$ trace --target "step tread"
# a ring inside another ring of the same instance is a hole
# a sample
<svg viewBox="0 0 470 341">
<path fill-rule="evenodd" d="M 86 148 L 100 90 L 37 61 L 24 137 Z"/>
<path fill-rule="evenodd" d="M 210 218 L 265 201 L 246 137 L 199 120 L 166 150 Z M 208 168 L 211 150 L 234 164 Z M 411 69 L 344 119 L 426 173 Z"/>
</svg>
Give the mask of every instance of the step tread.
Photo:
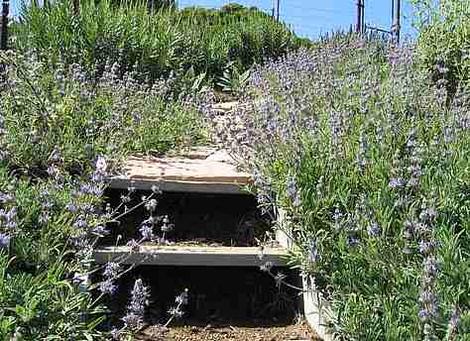
<svg viewBox="0 0 470 341">
<path fill-rule="evenodd" d="M 94 252 L 95 261 L 99 263 L 104 263 L 116 257 L 125 258 L 121 263 L 126 264 L 167 265 L 195 266 L 259 266 L 269 261 L 276 266 L 285 265 L 286 249 L 281 247 L 267 247 L 262 249 L 263 258 L 260 259 L 261 252 L 259 247 L 224 247 L 219 246 L 215 247 L 207 246 L 171 246 L 143 245 L 138 252 L 131 252 L 130 248 L 126 246 L 110 247 L 104 247 L 99 249 Z"/>
<path fill-rule="evenodd" d="M 127 188 L 132 183 L 135 188 L 147 190 L 155 184 L 165 191 L 179 191 L 217 193 L 226 193 L 241 192 L 241 187 L 250 184 L 251 180 L 250 174 L 245 172 L 239 171 L 227 152 L 220 150 L 207 153 L 206 158 L 172 157 L 153 157 L 149 156 L 141 157 L 131 157 L 125 162 L 122 173 L 112 178 L 110 185 L 113 188 Z"/>
</svg>

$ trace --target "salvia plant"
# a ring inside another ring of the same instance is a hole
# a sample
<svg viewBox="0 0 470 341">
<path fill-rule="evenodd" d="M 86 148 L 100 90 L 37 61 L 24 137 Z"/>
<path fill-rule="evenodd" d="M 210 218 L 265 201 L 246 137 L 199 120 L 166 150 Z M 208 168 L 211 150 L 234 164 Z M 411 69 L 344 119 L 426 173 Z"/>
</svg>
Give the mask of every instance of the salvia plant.
<svg viewBox="0 0 470 341">
<path fill-rule="evenodd" d="M 33 52 L 23 55 L 9 51 L 1 54 L 0 151 L 0 338 L 22 340 L 55 339 L 88 340 L 132 337 L 144 324 L 146 308 L 150 301 L 150 288 L 139 278 L 130 294 L 129 305 L 122 319 L 112 329 L 105 301 L 119 291 L 119 279 L 133 269 L 134 265 L 123 265 L 127 259 L 118 257 L 101 266 L 94 264 L 93 253 L 103 238 L 111 234 L 110 228 L 123 217 L 143 205 L 149 214 L 140 226 L 134 227 L 141 234 L 141 239 L 126 241 L 133 253 L 144 243 L 164 243 L 173 226 L 168 217 L 157 215 L 156 207 L 159 190 L 155 188 L 135 206 L 128 205 L 135 190 L 131 187 L 115 208 L 107 204 L 105 194 L 108 179 L 118 168 L 119 161 L 132 152 L 161 153 L 171 148 L 177 148 L 204 140 L 201 117 L 182 100 L 175 100 L 162 89 L 149 83 L 137 83 L 132 72 L 122 75 L 117 72 L 117 65 L 107 65 L 103 74 L 97 78 L 92 78 L 77 64 L 70 65 L 45 63 Z M 167 325 L 175 318 L 182 315 L 187 298 L 186 290 L 170 310 Z M 125 242 L 118 238 L 116 244 Z"/>
<path fill-rule="evenodd" d="M 295 244 L 291 251 L 291 261 L 330 304 L 329 330 L 340 340 L 465 340 L 470 330 L 470 251 L 469 170 L 470 125 L 468 88 L 461 84 L 453 94 L 447 91 L 446 68 L 440 68 L 440 79 L 416 66 L 416 51 L 413 45 L 398 47 L 376 38 L 364 39 L 349 35 L 338 35 L 309 50 L 303 49 L 253 70 L 243 101 L 229 124 L 219 131 L 219 141 L 231 148 L 235 156 L 252 171 L 260 205 L 267 210 L 280 209 L 285 213 L 279 225 Z M 268 263 L 261 269 L 272 274 L 280 285 L 285 279 L 282 274 L 273 274 Z"/>
</svg>

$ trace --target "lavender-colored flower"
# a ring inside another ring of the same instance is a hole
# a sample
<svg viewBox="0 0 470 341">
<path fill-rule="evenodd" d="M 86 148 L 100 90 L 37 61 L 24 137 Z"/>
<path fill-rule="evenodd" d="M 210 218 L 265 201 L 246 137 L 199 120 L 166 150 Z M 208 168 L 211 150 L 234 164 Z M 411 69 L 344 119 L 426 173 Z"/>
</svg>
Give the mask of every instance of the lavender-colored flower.
<svg viewBox="0 0 470 341">
<path fill-rule="evenodd" d="M 115 262 L 108 262 L 107 264 L 106 262 L 105 268 L 103 272 L 103 276 L 109 279 L 116 278 L 118 275 L 121 268 L 120 264 L 119 264 Z"/>
<path fill-rule="evenodd" d="M 108 279 L 100 283 L 99 287 L 99 291 L 103 294 L 112 295 L 117 291 L 117 287 L 111 279 Z"/>
<path fill-rule="evenodd" d="M 405 180 L 402 178 L 391 178 L 389 182 L 389 187 L 393 189 L 395 189 L 403 187 L 405 184 Z"/>
<path fill-rule="evenodd" d="M 76 204 L 74 203 L 68 203 L 65 207 L 68 211 L 72 213 L 76 213 L 78 210 L 78 208 Z"/>
<path fill-rule="evenodd" d="M 38 218 L 38 222 L 41 224 L 45 225 L 49 223 L 51 218 L 51 215 L 49 211 L 42 211 L 39 216 Z"/>
<path fill-rule="evenodd" d="M 353 235 L 349 235 L 347 238 L 347 245 L 350 247 L 354 247 L 359 245 L 360 243 L 360 241 L 358 237 Z"/>
<path fill-rule="evenodd" d="M 436 219 L 437 215 L 437 211 L 432 207 L 427 207 L 429 208 L 424 208 L 421 212 L 419 216 L 420 220 L 427 223 L 431 223 L 432 222 Z"/>
<path fill-rule="evenodd" d="M 3 233 L 0 232 L 0 250 L 3 249 L 8 249 L 10 244 L 11 239 L 10 235 Z"/>
<path fill-rule="evenodd" d="M 74 228 L 79 229 L 86 229 L 88 227 L 88 223 L 84 217 L 83 216 L 79 216 L 75 221 L 73 225 Z"/>
<path fill-rule="evenodd" d="M 137 279 L 134 284 L 133 288 L 131 292 L 131 299 L 129 304 L 127 308 L 127 313 L 122 319 L 126 326 L 133 329 L 138 327 L 142 324 L 145 310 L 145 308 L 148 304 L 149 291 L 147 287 L 143 283 L 142 279 Z"/>
<path fill-rule="evenodd" d="M 337 208 L 336 207 L 332 217 L 335 223 L 338 223 L 341 219 L 343 216 L 343 215 L 339 209 Z"/>
<path fill-rule="evenodd" d="M 145 207 L 147 210 L 147 211 L 151 212 L 151 213 L 155 211 L 157 204 L 157 200 L 155 199 L 151 199 L 146 202 Z"/>
<path fill-rule="evenodd" d="M 286 185 L 286 189 L 287 195 L 293 205 L 293 206 L 297 207 L 300 206 L 301 202 L 299 190 L 297 186 L 297 183 L 294 177 L 290 177 L 288 180 Z"/>
<path fill-rule="evenodd" d="M 435 295 L 431 290 L 425 289 L 425 290 L 421 292 L 420 297 L 421 309 L 419 312 L 419 316 L 421 320 L 426 320 L 431 319 L 437 315 L 438 308 L 437 303 L 437 299 Z"/>
<path fill-rule="evenodd" d="M 2 192 L 0 192 L 0 204 L 5 204 L 12 201 L 13 200 L 13 196 L 10 194 Z"/>
<path fill-rule="evenodd" d="M 437 245 L 438 244 L 434 241 L 429 241 L 421 240 L 419 243 L 419 250 L 421 254 L 426 255 L 427 255 L 433 252 Z"/>
<path fill-rule="evenodd" d="M 264 272 L 270 272 L 274 265 L 272 262 L 268 261 L 266 262 L 260 266 L 260 270 Z"/>
<path fill-rule="evenodd" d="M 100 197 L 103 195 L 104 190 L 102 187 L 95 184 L 92 184 L 86 183 L 81 185 L 78 192 L 77 193 L 78 196 L 89 195 Z"/>
<path fill-rule="evenodd" d="M 6 211 L 4 211 L 3 217 L 6 228 L 13 229 L 17 227 L 17 209 L 16 207 L 12 207 L 12 208 Z M 1 213 L 0 216 L 0 220 L 2 216 L 2 214 Z"/>
<path fill-rule="evenodd" d="M 60 171 L 56 166 L 52 165 L 48 167 L 46 171 L 49 176 L 54 178 L 58 178 L 60 174 Z"/>
<path fill-rule="evenodd" d="M 75 273 L 73 278 L 72 281 L 74 284 L 78 285 L 79 290 L 82 292 L 87 292 L 90 285 L 90 281 L 89 276 L 88 274 L 83 274 Z"/>
<path fill-rule="evenodd" d="M 104 181 L 107 175 L 107 169 L 108 167 L 106 159 L 102 156 L 98 156 L 98 157 L 95 163 L 95 169 L 91 177 L 91 180 L 96 183 L 99 183 Z"/>
<path fill-rule="evenodd" d="M 113 340 L 120 340 L 121 334 L 122 331 L 116 328 L 113 328 L 110 332 L 110 334 Z"/>
<path fill-rule="evenodd" d="M 142 238 L 142 239 L 147 240 L 153 240 L 155 237 L 153 231 L 152 225 L 147 223 L 148 222 L 144 222 L 139 229 L 140 234 L 141 232 Z"/>
<path fill-rule="evenodd" d="M 376 222 L 373 222 L 373 223 L 369 225 L 367 232 L 369 236 L 374 237 L 375 237 L 379 236 L 381 232 L 381 228 L 379 226 Z"/>
<path fill-rule="evenodd" d="M 133 329 L 137 329 L 142 325 L 143 321 L 143 316 L 131 311 L 130 310 L 123 318 L 122 316 L 122 320 L 127 328 Z"/>
<path fill-rule="evenodd" d="M 460 322 L 460 312 L 458 308 L 456 307 L 454 307 L 451 314 L 448 325 L 448 335 L 455 335 L 456 332 L 457 334 L 459 324 Z"/>
<path fill-rule="evenodd" d="M 60 150 L 59 151 L 58 147 L 55 147 L 48 158 L 50 162 L 54 163 L 58 163 L 62 161 L 62 156 Z"/>
<path fill-rule="evenodd" d="M 359 148 L 357 154 L 357 162 L 360 170 L 363 170 L 366 165 L 367 165 L 367 161 L 366 157 L 367 151 L 368 146 L 367 141 L 364 136 L 365 135 L 361 133 L 359 140 Z"/>
<path fill-rule="evenodd" d="M 109 230 L 103 225 L 100 224 L 93 228 L 92 232 L 99 235 L 103 236 L 109 234 Z"/>
<path fill-rule="evenodd" d="M 128 241 L 126 245 L 127 246 L 131 249 L 131 252 L 139 252 L 141 246 L 140 245 L 135 239 L 132 239 Z"/>
<path fill-rule="evenodd" d="M 106 174 L 107 168 L 107 164 L 106 160 L 103 156 L 99 156 L 96 161 L 95 166 L 95 171 L 96 171 L 102 174 Z"/>
<path fill-rule="evenodd" d="M 430 256 L 429 256 L 425 259 L 424 264 L 424 271 L 426 276 L 435 277 L 437 273 L 438 269 L 438 265 L 437 261 L 434 257 Z"/>
</svg>

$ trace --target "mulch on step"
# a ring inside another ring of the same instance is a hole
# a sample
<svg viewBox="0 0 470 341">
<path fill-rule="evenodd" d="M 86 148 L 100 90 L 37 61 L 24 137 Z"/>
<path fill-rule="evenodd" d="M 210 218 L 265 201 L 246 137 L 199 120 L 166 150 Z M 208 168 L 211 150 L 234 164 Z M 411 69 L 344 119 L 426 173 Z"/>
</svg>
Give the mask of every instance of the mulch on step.
<svg viewBox="0 0 470 341">
<path fill-rule="evenodd" d="M 187 326 L 171 327 L 164 331 L 158 326 L 148 326 L 138 335 L 137 340 L 144 341 L 158 340 L 179 341 L 219 341 L 237 340 L 241 341 L 245 340 L 250 341 L 286 341 L 290 340 L 305 341 L 321 341 L 304 321 L 298 323 L 294 324 L 279 326 L 232 326 L 228 325 L 214 326 L 210 325 L 204 326 Z"/>
</svg>

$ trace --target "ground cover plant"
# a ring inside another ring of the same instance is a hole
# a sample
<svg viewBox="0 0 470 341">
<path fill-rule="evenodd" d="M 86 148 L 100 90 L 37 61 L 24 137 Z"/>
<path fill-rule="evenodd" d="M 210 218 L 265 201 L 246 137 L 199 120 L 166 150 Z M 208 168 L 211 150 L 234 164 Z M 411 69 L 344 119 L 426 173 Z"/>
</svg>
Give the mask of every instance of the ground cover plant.
<svg viewBox="0 0 470 341">
<path fill-rule="evenodd" d="M 77 63 L 94 72 L 101 72 L 106 64 L 119 63 L 122 72 L 133 69 L 152 80 L 174 76 L 183 82 L 195 82 L 200 74 L 209 81 L 216 81 L 226 68 L 235 64 L 239 72 L 244 72 L 254 63 L 259 63 L 268 58 L 275 58 L 298 46 L 300 42 L 284 24 L 276 22 L 264 13 L 254 9 L 241 9 L 233 5 L 220 10 L 186 9 L 182 11 L 163 9 L 149 12 L 146 2 L 122 2 L 119 7 L 109 0 L 97 1 L 86 0 L 80 2 L 80 14 L 76 15 L 69 1 L 61 0 L 43 7 L 25 6 L 22 12 L 21 23 L 16 31 L 16 48 L 23 51 L 33 49 L 48 53 L 47 59 L 61 58 L 66 64 Z"/>
<path fill-rule="evenodd" d="M 337 36 L 312 50 L 303 50 L 254 70 L 246 95 L 249 105 L 242 106 L 231 129 L 225 129 L 221 137 L 233 147 L 236 154 L 253 172 L 260 205 L 282 207 L 286 213 L 284 228 L 297 244 L 291 255 L 292 263 L 313 279 L 315 285 L 331 303 L 331 330 L 340 340 L 467 340 L 470 330 L 470 212 L 469 179 L 470 126 L 468 89 L 460 86 L 453 96 L 446 91 L 446 69 L 440 69 L 438 83 L 433 74 L 416 66 L 415 49 L 410 46 L 397 48 L 377 39 L 360 39 L 353 36 Z"/>
<path fill-rule="evenodd" d="M 0 54 L 2 64 L 0 113 L 0 338 L 21 340 L 58 339 L 88 340 L 93 339 L 110 339 L 110 330 L 113 336 L 124 338 L 139 328 L 150 295 L 144 282 L 137 279 L 130 294 L 129 305 L 115 330 L 110 327 L 104 298 L 118 290 L 115 281 L 129 269 L 120 265 L 118 259 L 102 267 L 93 265 L 92 252 L 98 241 L 108 233 L 109 223 L 117 220 L 131 208 L 126 206 L 127 198 L 133 193 L 132 188 L 117 208 L 104 206 L 106 177 L 115 171 L 119 162 L 130 153 L 162 153 L 168 150 L 195 144 L 205 140 L 202 118 L 182 100 L 174 100 L 165 87 L 136 82 L 132 73 L 121 75 L 116 70 L 119 66 L 107 65 L 101 78 L 89 78 L 79 65 L 71 65 L 46 63 L 34 53 L 20 54 L 10 52 Z M 141 239 L 132 241 L 133 249 L 138 248 L 143 241 L 153 240 L 159 228 L 164 229 L 165 219 L 161 224 L 141 224 Z M 152 221 L 156 221 L 155 198 L 159 193 L 156 188 L 154 193 L 137 204 L 146 206 Z M 171 315 L 178 316 L 186 299 L 185 292 L 177 300 Z"/>
</svg>

